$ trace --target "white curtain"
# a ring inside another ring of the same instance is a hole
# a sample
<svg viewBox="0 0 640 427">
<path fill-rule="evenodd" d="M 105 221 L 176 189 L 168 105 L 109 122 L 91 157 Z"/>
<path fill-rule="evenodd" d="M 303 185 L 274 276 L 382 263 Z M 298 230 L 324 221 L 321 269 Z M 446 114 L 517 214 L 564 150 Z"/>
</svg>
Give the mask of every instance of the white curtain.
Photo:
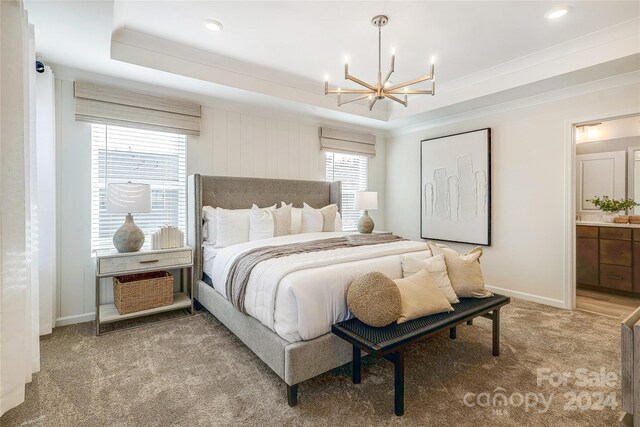
<svg viewBox="0 0 640 427">
<path fill-rule="evenodd" d="M 34 35 L 21 1 L 0 1 L 0 415 L 24 401 L 25 386 L 39 369 L 39 319 L 37 194 L 35 122 L 35 72 Z"/>
</svg>

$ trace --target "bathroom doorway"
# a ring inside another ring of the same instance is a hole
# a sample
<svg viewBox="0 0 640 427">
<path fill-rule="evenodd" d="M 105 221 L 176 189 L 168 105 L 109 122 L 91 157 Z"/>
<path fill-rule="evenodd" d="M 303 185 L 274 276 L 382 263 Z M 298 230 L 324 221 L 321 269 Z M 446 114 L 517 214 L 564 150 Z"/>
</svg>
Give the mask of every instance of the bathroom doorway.
<svg viewBox="0 0 640 427">
<path fill-rule="evenodd" d="M 575 256 L 576 308 L 621 320 L 640 305 L 640 114 L 617 118 L 579 123 L 574 127 L 575 161 L 576 229 Z"/>
</svg>

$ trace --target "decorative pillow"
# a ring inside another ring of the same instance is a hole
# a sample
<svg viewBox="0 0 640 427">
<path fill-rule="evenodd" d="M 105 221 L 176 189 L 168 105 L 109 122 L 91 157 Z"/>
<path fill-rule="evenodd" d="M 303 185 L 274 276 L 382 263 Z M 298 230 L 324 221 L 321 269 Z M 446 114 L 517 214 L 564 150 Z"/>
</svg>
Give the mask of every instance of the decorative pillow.
<svg viewBox="0 0 640 427">
<path fill-rule="evenodd" d="M 334 230 L 336 232 L 342 232 L 343 230 L 342 220 L 340 212 L 338 212 L 336 213 Z"/>
<path fill-rule="evenodd" d="M 300 234 L 302 231 L 302 208 L 298 208 L 292 207 L 291 216 L 291 234 Z"/>
<path fill-rule="evenodd" d="M 217 237 L 215 247 L 219 248 L 229 246 L 235 244 L 249 241 L 250 235 L 249 231 L 250 227 L 250 209 L 239 209 L 231 210 L 217 207 L 217 225 L 216 229 Z"/>
<path fill-rule="evenodd" d="M 298 234 L 302 233 L 302 208 L 298 208 L 292 207 L 291 216 L 291 234 Z M 342 232 L 343 228 L 341 215 L 338 211 L 336 214 L 334 230 L 332 231 Z M 283 206 L 286 203 L 282 202 Z"/>
<path fill-rule="evenodd" d="M 402 305 L 402 310 L 397 322 L 401 323 L 421 317 L 437 313 L 453 311 L 453 308 L 442 291 L 438 287 L 434 280 L 426 269 L 422 269 L 421 271 L 411 276 L 394 281 L 398 288 L 401 295 Z"/>
<path fill-rule="evenodd" d="M 478 247 L 475 248 L 467 254 L 460 254 L 454 250 L 444 245 L 437 245 L 431 242 L 427 242 L 434 255 L 444 255 L 445 260 L 449 277 L 453 288 L 458 297 L 465 298 L 485 298 L 494 295 L 485 288 L 485 284 L 479 260 L 483 253 L 482 248 Z"/>
<path fill-rule="evenodd" d="M 347 293 L 347 304 L 352 313 L 356 317 L 369 326 L 380 327 L 388 325 L 396 321 L 401 314 L 402 304 L 400 292 L 392 279 L 381 273 L 377 272 L 373 272 L 358 276 L 350 283 Z"/>
<path fill-rule="evenodd" d="M 335 230 L 335 220 L 338 208 L 336 204 L 329 205 L 319 209 L 315 209 L 304 203 L 302 208 L 301 231 L 303 233 L 316 232 L 327 232 Z"/>
<path fill-rule="evenodd" d="M 274 210 L 271 208 L 265 208 L 263 209 L 254 204 L 250 211 L 249 234 L 249 240 L 252 241 L 275 237 L 274 236 L 274 216 L 273 218 Z"/>
<path fill-rule="evenodd" d="M 202 214 L 204 223 L 202 230 L 204 240 L 211 244 L 215 244 L 217 235 L 217 213 L 216 209 L 210 206 L 204 206 Z"/>
<path fill-rule="evenodd" d="M 405 255 L 400 257 L 402 268 L 404 278 L 414 275 L 423 269 L 427 270 L 439 288 L 446 297 L 449 303 L 454 304 L 460 302 L 452 286 L 447 272 L 447 268 L 443 254 L 424 259 L 421 259 L 425 253 L 429 253 L 425 251 L 415 255 Z"/>
<path fill-rule="evenodd" d="M 230 246 L 234 244 L 246 242 L 250 240 L 250 221 L 251 209 L 237 209 L 231 210 L 217 207 L 217 225 L 216 229 L 217 237 L 215 247 L 220 248 Z M 270 209 L 275 209 L 275 204 Z"/>
<path fill-rule="evenodd" d="M 288 205 L 282 202 L 282 206 L 274 211 L 273 210 L 274 231 L 274 237 L 289 235 L 293 233 L 291 233 L 292 223 L 292 204 Z"/>
</svg>

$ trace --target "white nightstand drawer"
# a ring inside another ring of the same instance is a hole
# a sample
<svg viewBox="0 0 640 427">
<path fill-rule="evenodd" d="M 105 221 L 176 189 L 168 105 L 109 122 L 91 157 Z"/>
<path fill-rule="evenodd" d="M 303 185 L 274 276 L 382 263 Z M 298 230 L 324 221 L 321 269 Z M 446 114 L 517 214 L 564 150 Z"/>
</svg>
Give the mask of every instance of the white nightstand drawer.
<svg viewBox="0 0 640 427">
<path fill-rule="evenodd" d="M 101 257 L 98 262 L 98 275 L 118 274 L 119 275 L 142 270 L 153 269 L 169 269 L 175 267 L 192 264 L 192 252 L 189 248 L 183 250 L 141 253 L 134 255 L 106 257 Z"/>
</svg>

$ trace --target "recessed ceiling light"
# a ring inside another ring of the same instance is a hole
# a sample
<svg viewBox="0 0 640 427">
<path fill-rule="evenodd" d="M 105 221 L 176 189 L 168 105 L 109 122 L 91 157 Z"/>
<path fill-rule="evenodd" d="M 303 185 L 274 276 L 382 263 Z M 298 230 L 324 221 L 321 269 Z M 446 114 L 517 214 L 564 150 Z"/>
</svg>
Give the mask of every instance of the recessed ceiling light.
<svg viewBox="0 0 640 427">
<path fill-rule="evenodd" d="M 223 28 L 223 26 L 221 22 L 214 20 L 206 20 L 205 23 L 205 27 L 209 30 L 215 32 L 221 31 Z"/>
<path fill-rule="evenodd" d="M 554 20 L 560 18 L 564 16 L 568 13 L 569 9 L 568 7 L 562 7 L 558 8 L 555 8 L 551 10 L 549 10 L 545 15 L 546 19 Z"/>
</svg>

